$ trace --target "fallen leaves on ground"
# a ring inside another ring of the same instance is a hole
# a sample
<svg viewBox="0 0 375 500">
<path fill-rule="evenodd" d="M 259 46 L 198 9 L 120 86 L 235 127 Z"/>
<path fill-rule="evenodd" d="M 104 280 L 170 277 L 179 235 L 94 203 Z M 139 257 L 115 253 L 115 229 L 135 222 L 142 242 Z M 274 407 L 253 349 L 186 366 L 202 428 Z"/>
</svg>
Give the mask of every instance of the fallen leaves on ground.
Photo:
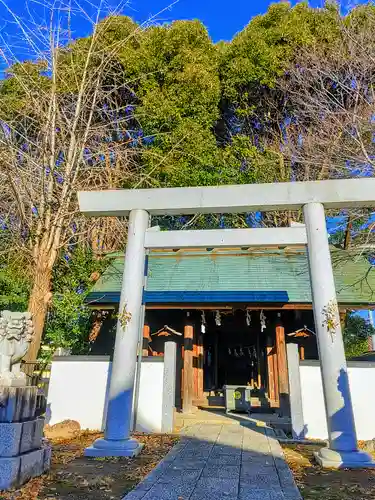
<svg viewBox="0 0 375 500">
<path fill-rule="evenodd" d="M 285 457 L 292 471 L 298 487 L 304 500 L 345 500 L 375 500 L 375 470 L 370 469 L 360 470 L 342 470 L 324 469 L 315 463 L 313 453 L 321 448 L 321 446 L 313 445 L 305 445 L 285 444 L 283 447 Z"/>
<path fill-rule="evenodd" d="M 61 500 L 119 500 L 151 471 L 168 452 L 178 439 L 177 436 L 137 434 L 133 435 L 145 445 L 140 455 L 134 459 L 117 457 L 96 459 L 82 457 L 84 449 L 96 439 L 103 436 L 102 434 L 89 432 L 78 432 L 75 436 L 68 438 L 54 438 L 50 440 L 53 447 L 52 466 L 49 473 L 30 481 L 18 490 L 0 493 L 0 500 L 50 500 L 54 498 Z"/>
</svg>

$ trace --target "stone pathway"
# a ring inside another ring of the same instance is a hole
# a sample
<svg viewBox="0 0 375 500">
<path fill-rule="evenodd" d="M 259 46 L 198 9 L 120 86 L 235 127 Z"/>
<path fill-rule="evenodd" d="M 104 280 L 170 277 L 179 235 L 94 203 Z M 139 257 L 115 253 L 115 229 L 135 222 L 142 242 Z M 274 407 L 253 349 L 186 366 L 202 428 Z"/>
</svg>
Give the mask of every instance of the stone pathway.
<svg viewBox="0 0 375 500">
<path fill-rule="evenodd" d="M 124 498 L 129 500 L 302 500 L 290 470 L 284 459 L 282 450 L 277 440 L 270 435 L 265 427 L 234 425 L 201 425 L 197 424 L 185 430 L 180 441 L 148 476 Z"/>
</svg>

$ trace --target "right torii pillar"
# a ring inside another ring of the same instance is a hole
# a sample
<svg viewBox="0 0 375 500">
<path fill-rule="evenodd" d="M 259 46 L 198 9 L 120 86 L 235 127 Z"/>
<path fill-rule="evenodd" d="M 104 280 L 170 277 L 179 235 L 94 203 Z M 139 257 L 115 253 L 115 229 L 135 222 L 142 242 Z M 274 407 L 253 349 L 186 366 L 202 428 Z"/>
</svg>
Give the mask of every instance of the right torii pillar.
<svg viewBox="0 0 375 500">
<path fill-rule="evenodd" d="M 375 463 L 369 454 L 358 450 L 356 433 L 343 340 L 342 335 L 329 247 L 324 208 L 321 203 L 311 202 L 303 207 L 304 218 L 306 226 L 308 245 L 308 252 L 313 308 L 319 355 L 325 404 L 329 443 L 329 446 L 316 453 L 316 459 L 322 466 L 340 468 L 374 467 Z"/>
</svg>

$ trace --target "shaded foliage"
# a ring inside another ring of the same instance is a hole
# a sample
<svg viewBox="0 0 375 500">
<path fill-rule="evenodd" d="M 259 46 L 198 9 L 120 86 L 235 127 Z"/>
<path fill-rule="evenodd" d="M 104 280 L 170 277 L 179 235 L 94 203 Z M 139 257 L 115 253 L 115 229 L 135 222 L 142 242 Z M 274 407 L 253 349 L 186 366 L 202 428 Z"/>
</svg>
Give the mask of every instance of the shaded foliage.
<svg viewBox="0 0 375 500">
<path fill-rule="evenodd" d="M 349 313 L 346 318 L 346 323 L 343 332 L 345 350 L 347 358 L 358 356 L 368 351 L 369 349 L 369 345 L 368 338 L 375 334 L 375 328 L 364 318 L 353 313 Z"/>
<path fill-rule="evenodd" d="M 52 353 L 58 347 L 68 348 L 75 354 L 87 354 L 89 350 L 89 335 L 92 323 L 90 310 L 85 303 L 87 295 L 99 275 L 104 271 L 108 264 L 107 260 L 99 260 L 95 258 L 92 251 L 88 248 L 78 246 L 72 252 L 61 257 L 54 269 L 52 284 L 52 299 L 47 318 L 43 342 L 52 349 Z"/>
</svg>

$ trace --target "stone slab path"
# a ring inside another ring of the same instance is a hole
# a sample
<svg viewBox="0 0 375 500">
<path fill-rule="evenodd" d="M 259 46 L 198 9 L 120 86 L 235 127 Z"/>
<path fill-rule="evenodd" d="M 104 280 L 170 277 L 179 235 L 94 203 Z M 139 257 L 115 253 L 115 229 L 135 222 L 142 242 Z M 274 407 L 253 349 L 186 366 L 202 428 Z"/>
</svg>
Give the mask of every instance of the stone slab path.
<svg viewBox="0 0 375 500">
<path fill-rule="evenodd" d="M 300 494 L 296 486 L 291 472 L 284 459 L 282 450 L 278 442 L 265 427 L 234 425 L 204 425 L 197 424 L 183 430 L 181 440 L 158 465 L 136 488 L 126 495 L 125 500 L 301 500 Z"/>
</svg>

